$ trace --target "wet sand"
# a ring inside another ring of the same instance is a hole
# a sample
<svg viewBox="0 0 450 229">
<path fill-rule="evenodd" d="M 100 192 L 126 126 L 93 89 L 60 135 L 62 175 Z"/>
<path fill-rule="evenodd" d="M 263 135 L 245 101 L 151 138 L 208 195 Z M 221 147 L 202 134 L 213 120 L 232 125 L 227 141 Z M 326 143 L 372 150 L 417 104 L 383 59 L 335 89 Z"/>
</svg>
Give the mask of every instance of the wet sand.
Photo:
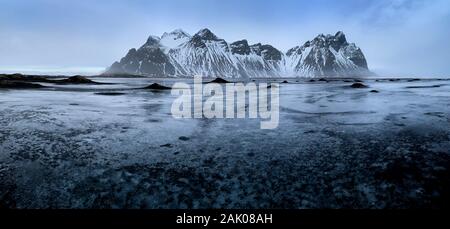
<svg viewBox="0 0 450 229">
<path fill-rule="evenodd" d="M 169 111 L 174 98 L 169 91 L 161 92 L 139 89 L 156 82 L 169 87 L 177 80 L 158 80 L 142 78 L 95 78 L 95 81 L 113 84 L 87 85 L 56 85 L 40 83 L 48 88 L 17 90 L 0 89 L 0 206 L 10 208 L 426 208 L 448 208 L 450 188 L 450 82 L 443 80 L 363 80 L 367 88 L 351 88 L 352 83 L 343 80 L 315 81 L 287 79 L 288 83 L 280 84 L 280 126 L 274 130 L 260 130 L 260 120 L 248 119 L 173 119 Z"/>
</svg>

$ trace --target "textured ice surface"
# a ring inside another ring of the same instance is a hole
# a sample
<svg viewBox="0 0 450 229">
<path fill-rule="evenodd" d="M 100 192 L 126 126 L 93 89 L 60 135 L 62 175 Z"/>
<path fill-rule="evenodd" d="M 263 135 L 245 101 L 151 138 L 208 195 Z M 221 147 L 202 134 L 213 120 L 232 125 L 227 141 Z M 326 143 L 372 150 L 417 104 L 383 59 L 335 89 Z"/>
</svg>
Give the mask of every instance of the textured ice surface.
<svg viewBox="0 0 450 229">
<path fill-rule="evenodd" d="M 199 119 L 177 120 L 170 115 L 170 106 L 174 98 L 171 93 L 129 89 L 142 87 L 155 82 L 170 86 L 175 80 L 158 81 L 147 79 L 96 79 L 97 81 L 118 83 L 113 85 L 73 86 L 59 86 L 55 89 L 27 90 L 0 90 L 0 206 L 15 208 L 335 208 L 386 208 L 429 207 L 440 208 L 449 206 L 450 126 L 450 81 L 425 80 L 413 82 L 403 80 L 394 82 L 366 80 L 367 89 L 350 89 L 351 83 L 340 81 L 310 83 L 301 81 L 280 85 L 281 101 L 280 126 L 274 130 L 259 130 L 260 120 L 238 119 Z M 97 92 L 120 92 L 126 94 L 117 96 L 96 95 Z M 407 88 L 411 86 L 427 86 L 440 85 L 432 88 Z M 369 93 L 375 89 L 380 93 Z"/>
</svg>

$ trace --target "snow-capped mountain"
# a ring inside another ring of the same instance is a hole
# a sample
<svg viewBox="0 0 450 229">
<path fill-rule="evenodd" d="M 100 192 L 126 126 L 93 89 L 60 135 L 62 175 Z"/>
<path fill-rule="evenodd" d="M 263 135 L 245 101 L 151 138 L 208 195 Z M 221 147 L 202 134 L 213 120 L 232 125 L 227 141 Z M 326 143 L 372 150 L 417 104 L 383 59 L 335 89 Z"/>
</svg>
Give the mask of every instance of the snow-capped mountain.
<svg viewBox="0 0 450 229">
<path fill-rule="evenodd" d="M 150 36 L 145 44 L 138 49 L 131 49 L 125 57 L 111 66 L 106 73 L 117 73 L 138 74 L 152 76 L 160 76 L 191 77 L 195 75 L 201 75 L 207 77 L 221 77 L 244 78 L 267 77 L 311 77 L 362 76 L 370 74 L 363 52 L 354 43 L 348 43 L 343 32 L 339 32 L 334 35 L 319 35 L 311 41 L 307 41 L 304 45 L 295 47 L 283 53 L 270 45 L 257 44 L 249 45 L 247 40 L 236 41 L 230 44 L 218 37 L 208 29 L 203 29 L 192 36 L 179 29 L 169 33 L 165 33 L 160 37 Z"/>
<path fill-rule="evenodd" d="M 168 48 L 167 50 L 169 50 L 177 47 L 180 45 L 189 41 L 191 37 L 190 35 L 179 29 L 169 33 L 164 33 L 161 37 L 160 42 L 162 46 Z"/>
</svg>

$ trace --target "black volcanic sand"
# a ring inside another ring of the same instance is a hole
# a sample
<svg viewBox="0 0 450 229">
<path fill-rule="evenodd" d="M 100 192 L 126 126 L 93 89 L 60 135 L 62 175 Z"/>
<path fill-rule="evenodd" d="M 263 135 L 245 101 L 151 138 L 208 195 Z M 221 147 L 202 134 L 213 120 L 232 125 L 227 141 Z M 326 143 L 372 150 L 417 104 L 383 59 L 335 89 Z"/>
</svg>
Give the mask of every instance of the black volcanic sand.
<svg viewBox="0 0 450 229">
<path fill-rule="evenodd" d="M 44 83 L 65 84 L 109 84 L 107 83 L 101 83 L 93 81 L 83 76 L 75 76 L 69 77 L 65 79 L 49 79 L 49 76 L 26 75 L 19 74 L 0 74 L 0 81 L 4 81 L 25 82 L 37 82 Z"/>
<path fill-rule="evenodd" d="M 280 126 L 273 130 L 261 130 L 259 120 L 247 119 L 175 119 L 169 114 L 174 97 L 165 93 L 148 93 L 142 90 L 128 90 L 126 96 L 94 96 L 92 92 L 29 90 L 0 90 L 0 208 L 134 208 L 352 208 L 363 209 L 450 208 L 450 98 L 448 86 L 420 90 L 404 88 L 418 83 L 405 81 L 378 83 L 370 82 L 370 86 L 384 93 L 370 96 L 366 90 L 348 90 L 348 83 L 334 82 L 327 83 L 288 84 L 280 92 Z M 141 84 L 149 85 L 150 79 Z"/>
</svg>

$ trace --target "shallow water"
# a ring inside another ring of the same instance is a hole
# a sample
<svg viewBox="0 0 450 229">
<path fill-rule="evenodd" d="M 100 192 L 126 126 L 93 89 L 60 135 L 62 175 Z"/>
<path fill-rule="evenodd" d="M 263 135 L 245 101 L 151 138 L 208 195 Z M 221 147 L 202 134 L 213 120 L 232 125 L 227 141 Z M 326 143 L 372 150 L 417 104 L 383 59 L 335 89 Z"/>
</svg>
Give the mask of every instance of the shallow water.
<svg viewBox="0 0 450 229">
<path fill-rule="evenodd" d="M 394 82 L 365 80 L 369 88 L 361 89 L 350 88 L 351 83 L 338 80 L 327 83 L 289 80 L 290 84 L 280 84 L 280 123 L 278 129 L 261 131 L 259 119 L 174 119 L 169 112 L 174 98 L 169 91 L 159 92 L 136 89 L 157 82 L 170 87 L 176 80 L 97 78 L 96 81 L 114 83 L 107 85 L 50 85 L 51 89 L 27 90 L 0 90 L 0 205 L 12 208 L 265 208 L 443 208 L 449 207 L 450 179 L 450 81 L 426 80 L 410 82 L 403 80 Z M 111 96 L 94 93 L 116 92 L 125 93 Z"/>
</svg>

